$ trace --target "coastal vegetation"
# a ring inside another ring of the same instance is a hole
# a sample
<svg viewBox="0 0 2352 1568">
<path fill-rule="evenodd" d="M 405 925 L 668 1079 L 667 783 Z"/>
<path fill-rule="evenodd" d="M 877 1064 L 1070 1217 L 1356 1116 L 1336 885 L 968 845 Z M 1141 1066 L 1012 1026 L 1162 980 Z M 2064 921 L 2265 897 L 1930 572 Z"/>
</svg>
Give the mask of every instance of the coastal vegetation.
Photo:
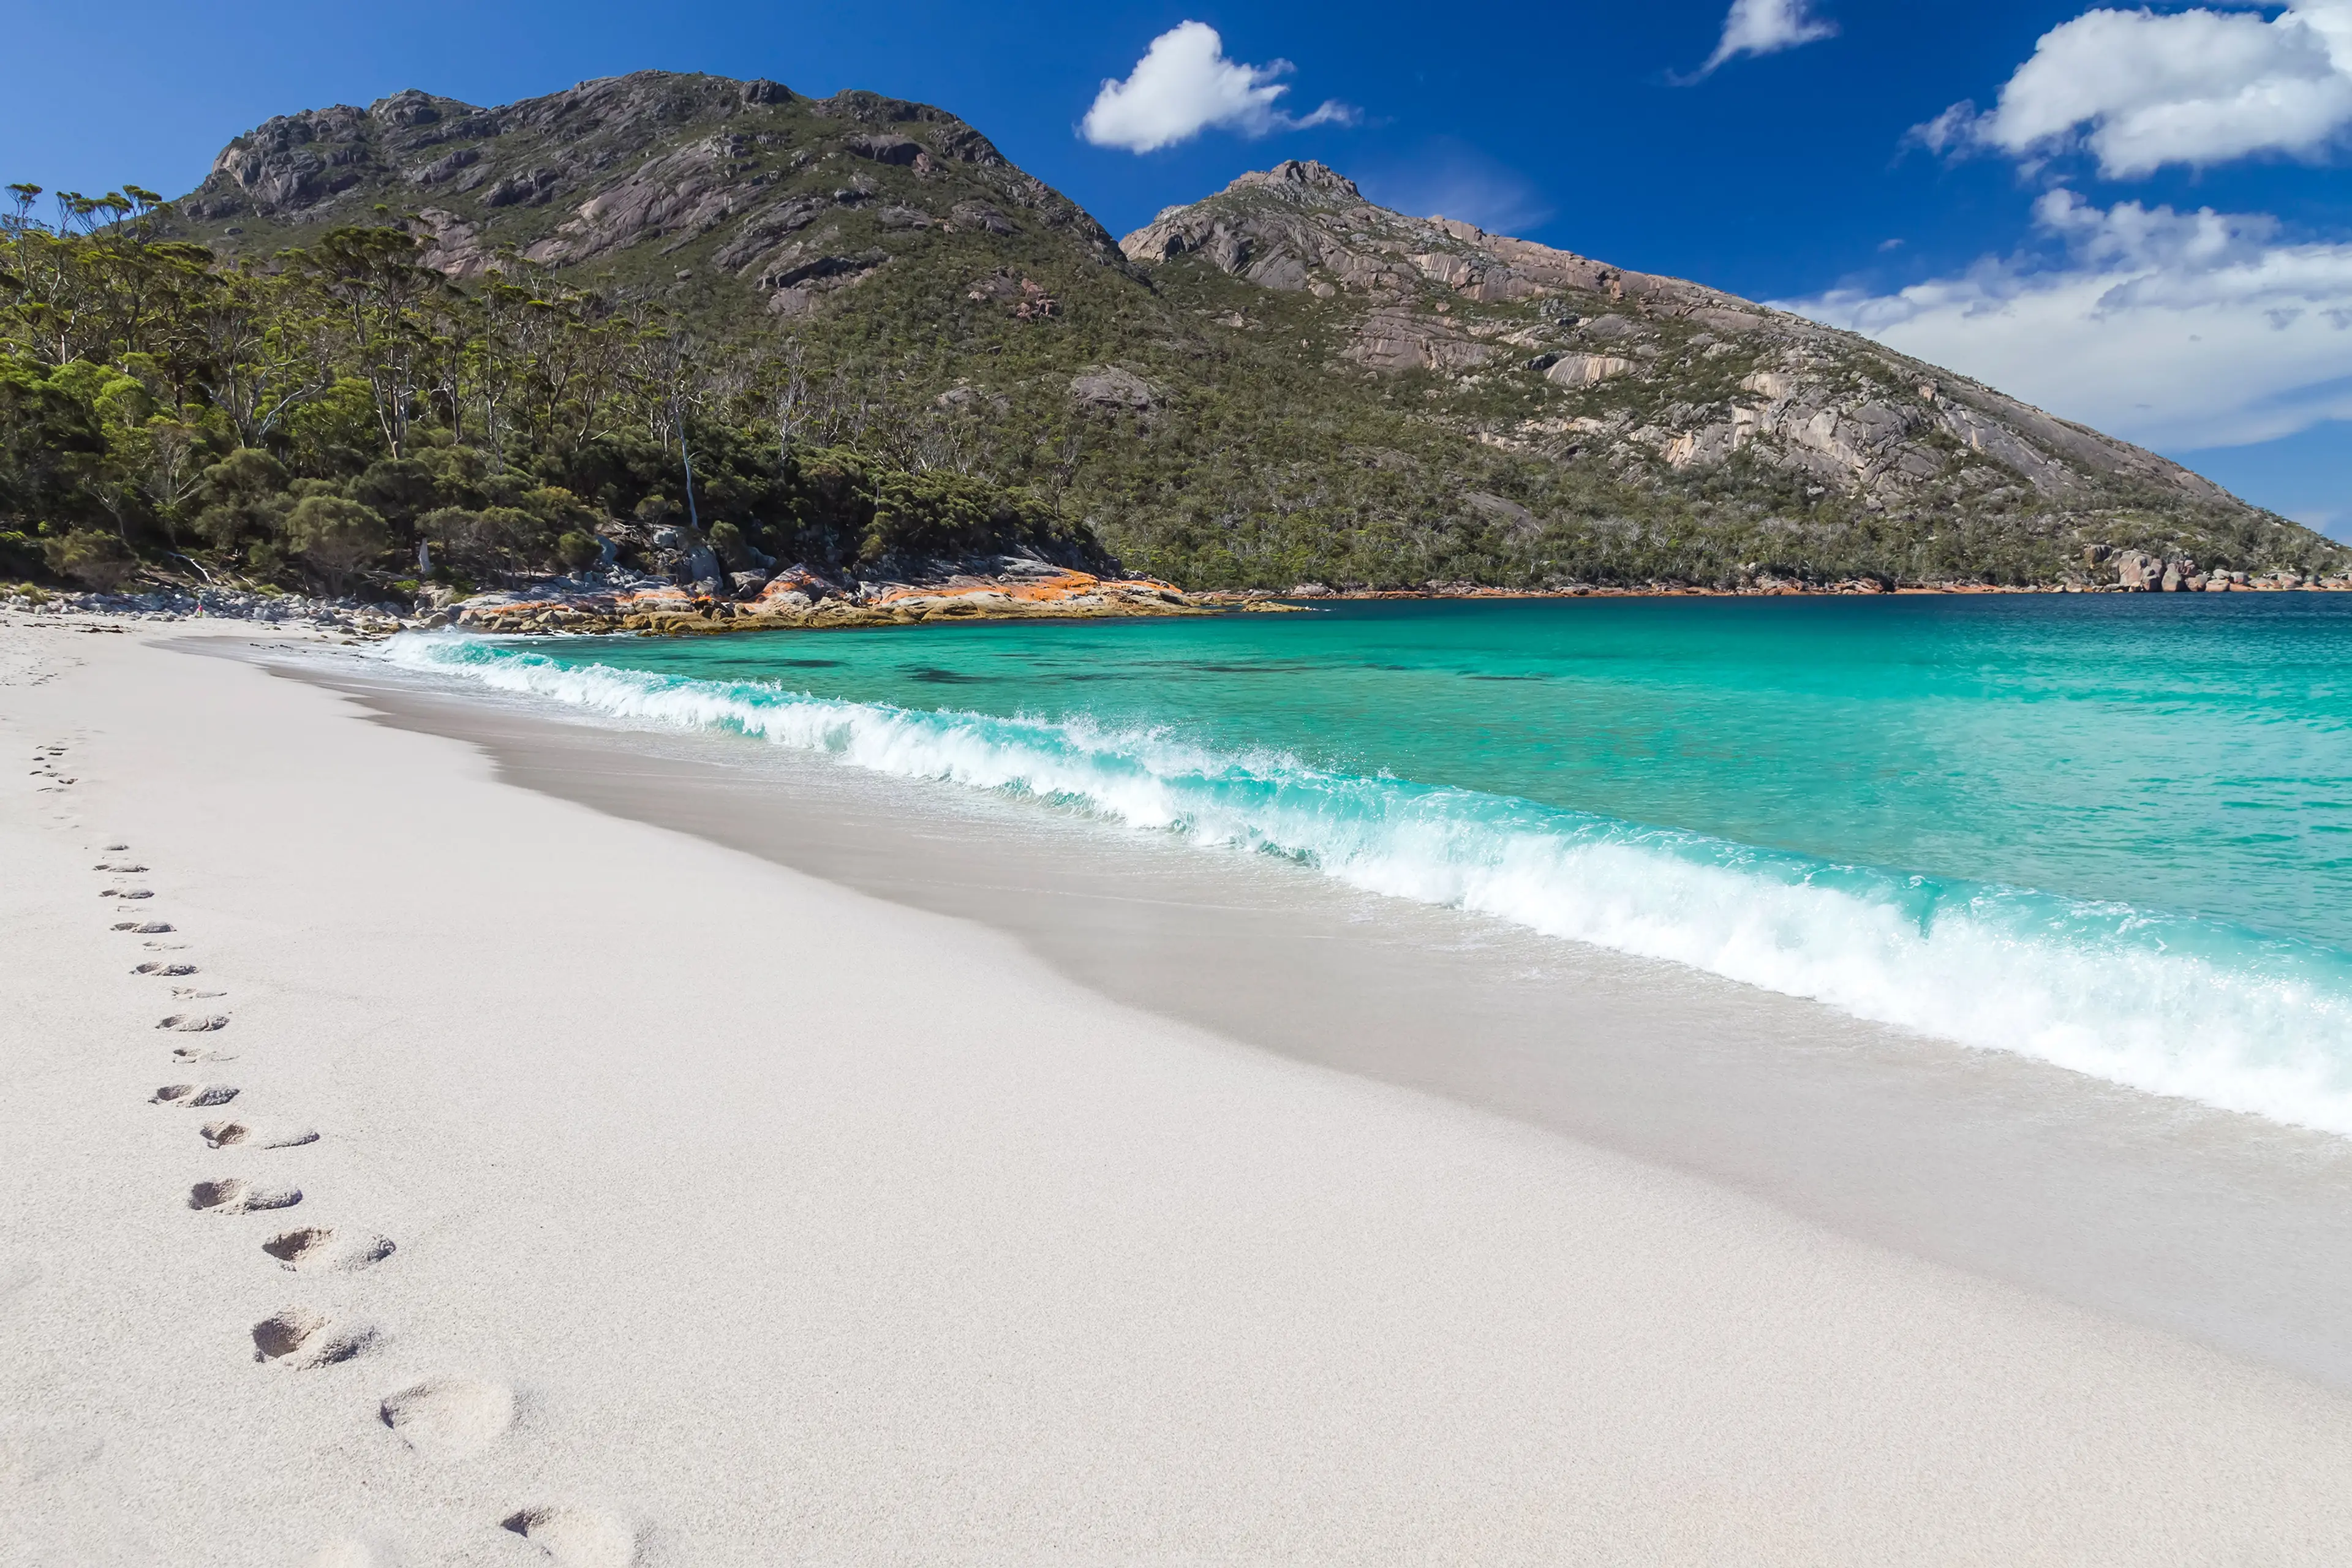
<svg viewBox="0 0 2352 1568">
<path fill-rule="evenodd" d="M 261 262 L 224 262 L 203 247 L 164 237 L 171 207 L 138 186 L 99 198 L 62 195 L 52 223 L 34 215 L 37 188 L 16 185 L 0 256 L 0 574 L 51 575 L 99 589 L 121 586 L 149 563 L 337 591 L 437 573 L 462 581 L 596 564 L 615 519 L 682 530 L 731 566 L 780 556 L 838 567 L 1020 547 L 1081 560 L 1100 553 L 1089 533 L 1043 494 L 949 465 L 835 374 L 812 374 L 796 352 L 706 342 L 661 308 L 571 288 L 520 263 L 462 286 L 420 264 L 416 239 L 396 226 L 343 227 Z"/>
</svg>

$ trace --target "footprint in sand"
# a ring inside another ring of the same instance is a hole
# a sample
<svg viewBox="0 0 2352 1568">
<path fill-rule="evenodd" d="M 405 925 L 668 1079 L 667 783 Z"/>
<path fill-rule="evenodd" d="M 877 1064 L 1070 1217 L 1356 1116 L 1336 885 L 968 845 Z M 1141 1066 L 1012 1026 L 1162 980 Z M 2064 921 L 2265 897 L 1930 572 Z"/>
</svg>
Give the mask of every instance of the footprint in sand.
<svg viewBox="0 0 2352 1568">
<path fill-rule="evenodd" d="M 185 1064 L 237 1060 L 235 1054 L 204 1047 L 182 1046 L 173 1048 L 172 1054 L 175 1061 Z"/>
<path fill-rule="evenodd" d="M 128 852 L 131 847 L 126 843 L 118 842 L 107 844 L 101 847 L 101 852 L 109 854 L 117 854 Z"/>
<path fill-rule="evenodd" d="M 397 1248 L 390 1239 L 370 1232 L 341 1232 L 328 1226 L 309 1226 L 283 1232 L 262 1244 L 262 1249 L 289 1270 L 301 1272 L 349 1272 L 368 1268 L 391 1257 Z"/>
<path fill-rule="evenodd" d="M 501 1521 L 502 1526 L 538 1545 L 559 1568 L 629 1568 L 637 1561 L 636 1532 L 627 1521 L 597 1510 L 563 1507 L 536 1507 L 519 1510 Z"/>
<path fill-rule="evenodd" d="M 370 1347 L 376 1336 L 374 1331 L 362 1324 L 334 1321 L 323 1313 L 295 1306 L 282 1310 L 255 1324 L 251 1331 L 256 1361 L 308 1368 L 336 1364 L 353 1359 Z"/>
<path fill-rule="evenodd" d="M 152 961 L 134 966 L 133 974 L 161 976 L 184 976 L 197 973 L 197 968 L 194 964 Z"/>
<path fill-rule="evenodd" d="M 92 868 L 98 871 L 123 875 L 145 873 L 149 868 L 146 865 L 125 862 L 100 862 Z"/>
<path fill-rule="evenodd" d="M 260 1132 L 242 1121 L 224 1121 L 208 1123 L 199 1131 L 205 1139 L 214 1148 L 239 1146 L 259 1149 L 273 1149 L 303 1146 L 319 1141 L 320 1135 L 314 1129 L 287 1128 Z"/>
<path fill-rule="evenodd" d="M 112 929 L 119 931 L 128 931 L 140 934 L 159 934 L 174 932 L 175 928 L 169 923 L 158 921 L 127 921 L 115 923 Z"/>
<path fill-rule="evenodd" d="M 194 1107 L 214 1107 L 228 1103 L 237 1096 L 239 1089 L 233 1086 L 175 1084 L 160 1087 L 151 1097 L 151 1103 Z"/>
<path fill-rule="evenodd" d="M 171 992 L 175 998 L 185 1000 L 217 999 L 228 994 L 223 990 L 208 990 L 186 986 L 173 986 Z"/>
<path fill-rule="evenodd" d="M 191 1188 L 186 1202 L 191 1209 L 226 1214 L 236 1214 L 279 1209 L 292 1206 L 301 1202 L 302 1194 L 299 1188 L 268 1187 L 235 1177 L 197 1183 Z"/>
<path fill-rule="evenodd" d="M 211 1032 L 225 1029 L 231 1020 L 225 1015 L 176 1014 L 167 1016 L 159 1022 L 158 1028 L 181 1032 Z"/>
<path fill-rule="evenodd" d="M 431 1379 L 386 1396 L 380 1404 L 379 1415 L 414 1451 L 434 1458 L 459 1458 L 480 1451 L 510 1429 L 516 1416 L 516 1401 L 512 1389 L 501 1384 L 462 1378 Z"/>
<path fill-rule="evenodd" d="M 126 900 L 134 901 L 152 899 L 152 889 L 134 888 L 131 889 L 107 889 L 100 891 L 99 896 L 118 898 Z"/>
</svg>

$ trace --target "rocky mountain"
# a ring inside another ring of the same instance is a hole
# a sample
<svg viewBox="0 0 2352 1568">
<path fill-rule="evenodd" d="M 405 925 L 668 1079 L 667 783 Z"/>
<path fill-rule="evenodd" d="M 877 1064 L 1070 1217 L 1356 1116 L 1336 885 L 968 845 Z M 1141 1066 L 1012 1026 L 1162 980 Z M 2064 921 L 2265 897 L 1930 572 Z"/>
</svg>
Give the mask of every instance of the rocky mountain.
<svg viewBox="0 0 2352 1568">
<path fill-rule="evenodd" d="M 1339 357 L 1372 372 L 1428 370 L 1455 380 L 1538 375 L 1553 394 L 1538 416 L 1477 433 L 1487 440 L 1558 458 L 1599 444 L 1622 464 L 1654 458 L 1677 470 L 1719 466 L 1736 456 L 1886 505 L 1964 506 L 1988 489 L 2024 484 L 2044 497 L 2089 504 L 2102 499 L 2229 504 L 2225 491 L 2180 466 L 1846 332 L 1685 280 L 1643 274 L 1443 217 L 1413 219 L 1368 203 L 1352 182 L 1318 163 L 1293 162 L 1242 176 L 1213 198 L 1169 211 L 1120 243 L 1129 258 L 1153 266 L 1189 254 L 1259 287 L 1363 300 Z"/>
<path fill-rule="evenodd" d="M 491 110 L 410 89 L 362 109 L 343 105 L 273 119 L 223 149 L 205 184 L 177 205 L 200 237 L 232 252 L 266 254 L 341 225 L 399 221 L 426 239 L 428 263 L 455 279 L 476 278 L 502 258 L 604 278 L 688 282 L 700 269 L 750 285 L 771 312 L 788 317 L 862 279 L 892 258 L 887 237 L 925 230 L 1007 237 L 1030 229 L 1059 234 L 1073 253 L 1116 266 L 1119 258 L 1108 234 L 1073 204 L 1011 165 L 980 132 L 941 110 L 858 91 L 810 100 L 776 83 L 644 71 Z"/>
<path fill-rule="evenodd" d="M 1077 510 L 1129 566 L 1194 586 L 1375 585 L 1833 578 L 2113 581 L 2122 555 L 2254 572 L 2340 570 L 2345 552 L 2166 460 L 1872 342 L 1698 285 L 1374 205 L 1334 170 L 1296 161 L 1250 174 L 1117 242 L 1076 205 L 1010 163 L 980 132 L 943 110 L 857 91 L 814 100 L 775 83 L 641 72 L 492 110 L 417 92 L 275 119 L 225 148 L 205 183 L 177 205 L 187 237 L 257 259 L 346 225 L 402 224 L 451 279 L 550 278 L 608 292 L 616 309 L 659 306 L 716 342 L 797 358 L 835 438 L 1030 487 Z"/>
</svg>

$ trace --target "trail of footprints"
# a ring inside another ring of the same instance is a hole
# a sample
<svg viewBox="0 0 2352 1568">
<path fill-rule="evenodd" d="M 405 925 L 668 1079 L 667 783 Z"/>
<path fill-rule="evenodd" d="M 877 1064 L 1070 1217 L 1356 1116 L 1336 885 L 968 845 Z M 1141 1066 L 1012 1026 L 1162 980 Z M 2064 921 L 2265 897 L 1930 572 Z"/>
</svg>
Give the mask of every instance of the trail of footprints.
<svg viewBox="0 0 2352 1568">
<path fill-rule="evenodd" d="M 513 1390 L 496 1382 L 439 1376 L 388 1393 L 378 1400 L 373 1417 L 426 1460 L 456 1460 L 480 1453 L 505 1437 L 516 1425 L 519 1405 Z M 638 1561 L 637 1531 L 629 1521 L 593 1509 L 541 1505 L 521 1508 L 488 1522 L 529 1541 L 559 1568 L 628 1568 Z M 382 1337 L 374 1324 L 294 1303 L 251 1325 L 249 1352 L 256 1363 L 302 1372 L 337 1366 L 364 1358 Z M 149 1103 L 172 1110 L 238 1110 L 203 1121 L 194 1131 L 207 1147 L 241 1154 L 297 1149 L 320 1142 L 313 1128 L 245 1114 L 239 1085 L 192 1079 L 156 1086 Z M 363 1227 L 306 1223 L 273 1232 L 258 1247 L 270 1266 L 298 1276 L 366 1270 L 394 1257 L 395 1242 Z M 301 1205 L 304 1193 L 278 1173 L 225 1174 L 195 1183 L 182 1197 L 186 1209 L 211 1215 L 272 1214 Z M 230 1026 L 231 1014 L 184 1005 L 225 995 L 198 984 L 171 986 L 172 1000 L 183 1008 L 161 1016 L 156 1028 L 176 1035 L 216 1037 Z M 109 842 L 94 869 L 115 879 L 99 894 L 125 904 L 152 900 L 152 889 L 125 880 L 147 873 L 123 842 Z M 144 948 L 157 954 L 186 952 L 173 923 L 152 918 L 117 920 L 112 931 L 145 938 Z M 209 1068 L 236 1060 L 236 1054 L 209 1040 L 173 1045 L 168 1055 L 174 1068 Z M 159 955 L 135 964 L 130 973 L 143 981 L 180 981 L 201 976 L 197 963 Z M 362 1568 L 379 1560 L 366 1542 L 344 1540 L 323 1548 L 315 1560 L 320 1568 Z M 61 772 L 67 747 L 51 743 L 36 752 L 36 772 L 58 789 L 75 782 Z"/>
</svg>

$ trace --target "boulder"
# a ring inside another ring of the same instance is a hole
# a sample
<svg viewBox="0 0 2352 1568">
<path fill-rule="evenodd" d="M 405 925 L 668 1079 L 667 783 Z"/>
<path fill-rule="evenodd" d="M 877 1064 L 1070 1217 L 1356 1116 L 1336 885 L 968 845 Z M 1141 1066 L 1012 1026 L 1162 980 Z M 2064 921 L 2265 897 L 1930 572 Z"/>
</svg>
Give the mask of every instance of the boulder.
<svg viewBox="0 0 2352 1568">
<path fill-rule="evenodd" d="M 753 612 L 761 615 L 800 616 L 823 600 L 843 594 L 842 587 L 803 564 L 796 564 L 777 574 L 766 583 L 751 606 Z"/>
<path fill-rule="evenodd" d="M 1494 522 L 1516 538 L 1532 538 L 1540 532 L 1542 524 L 1539 518 L 1527 507 L 1509 499 L 1484 492 L 1467 492 L 1463 499 L 1474 511 Z"/>
<path fill-rule="evenodd" d="M 1647 336 L 1649 331 L 1640 323 L 1623 315 L 1612 313 L 1600 316 L 1583 324 L 1581 331 L 1588 336 L 1607 341 L 1619 341 Z"/>
<path fill-rule="evenodd" d="M 1566 353 L 1559 356 L 1544 373 L 1547 380 L 1566 387 L 1589 386 L 1631 372 L 1634 367 L 1631 361 L 1614 356 L 1577 353 Z"/>
<path fill-rule="evenodd" d="M 1115 365 L 1082 372 L 1072 379 L 1069 388 L 1072 398 L 1083 406 L 1107 411 L 1148 411 L 1155 405 L 1155 392 L 1149 383 L 1132 373 Z"/>
<path fill-rule="evenodd" d="M 892 134 L 874 134 L 852 137 L 845 143 L 846 149 L 856 155 L 887 164 L 902 166 L 912 165 L 922 150 L 920 144 L 907 136 Z"/>
<path fill-rule="evenodd" d="M 955 223 L 999 236 L 1006 236 L 1014 233 L 1014 226 L 1004 215 L 989 203 L 974 200 L 957 202 L 950 209 L 950 217 Z"/>
</svg>

